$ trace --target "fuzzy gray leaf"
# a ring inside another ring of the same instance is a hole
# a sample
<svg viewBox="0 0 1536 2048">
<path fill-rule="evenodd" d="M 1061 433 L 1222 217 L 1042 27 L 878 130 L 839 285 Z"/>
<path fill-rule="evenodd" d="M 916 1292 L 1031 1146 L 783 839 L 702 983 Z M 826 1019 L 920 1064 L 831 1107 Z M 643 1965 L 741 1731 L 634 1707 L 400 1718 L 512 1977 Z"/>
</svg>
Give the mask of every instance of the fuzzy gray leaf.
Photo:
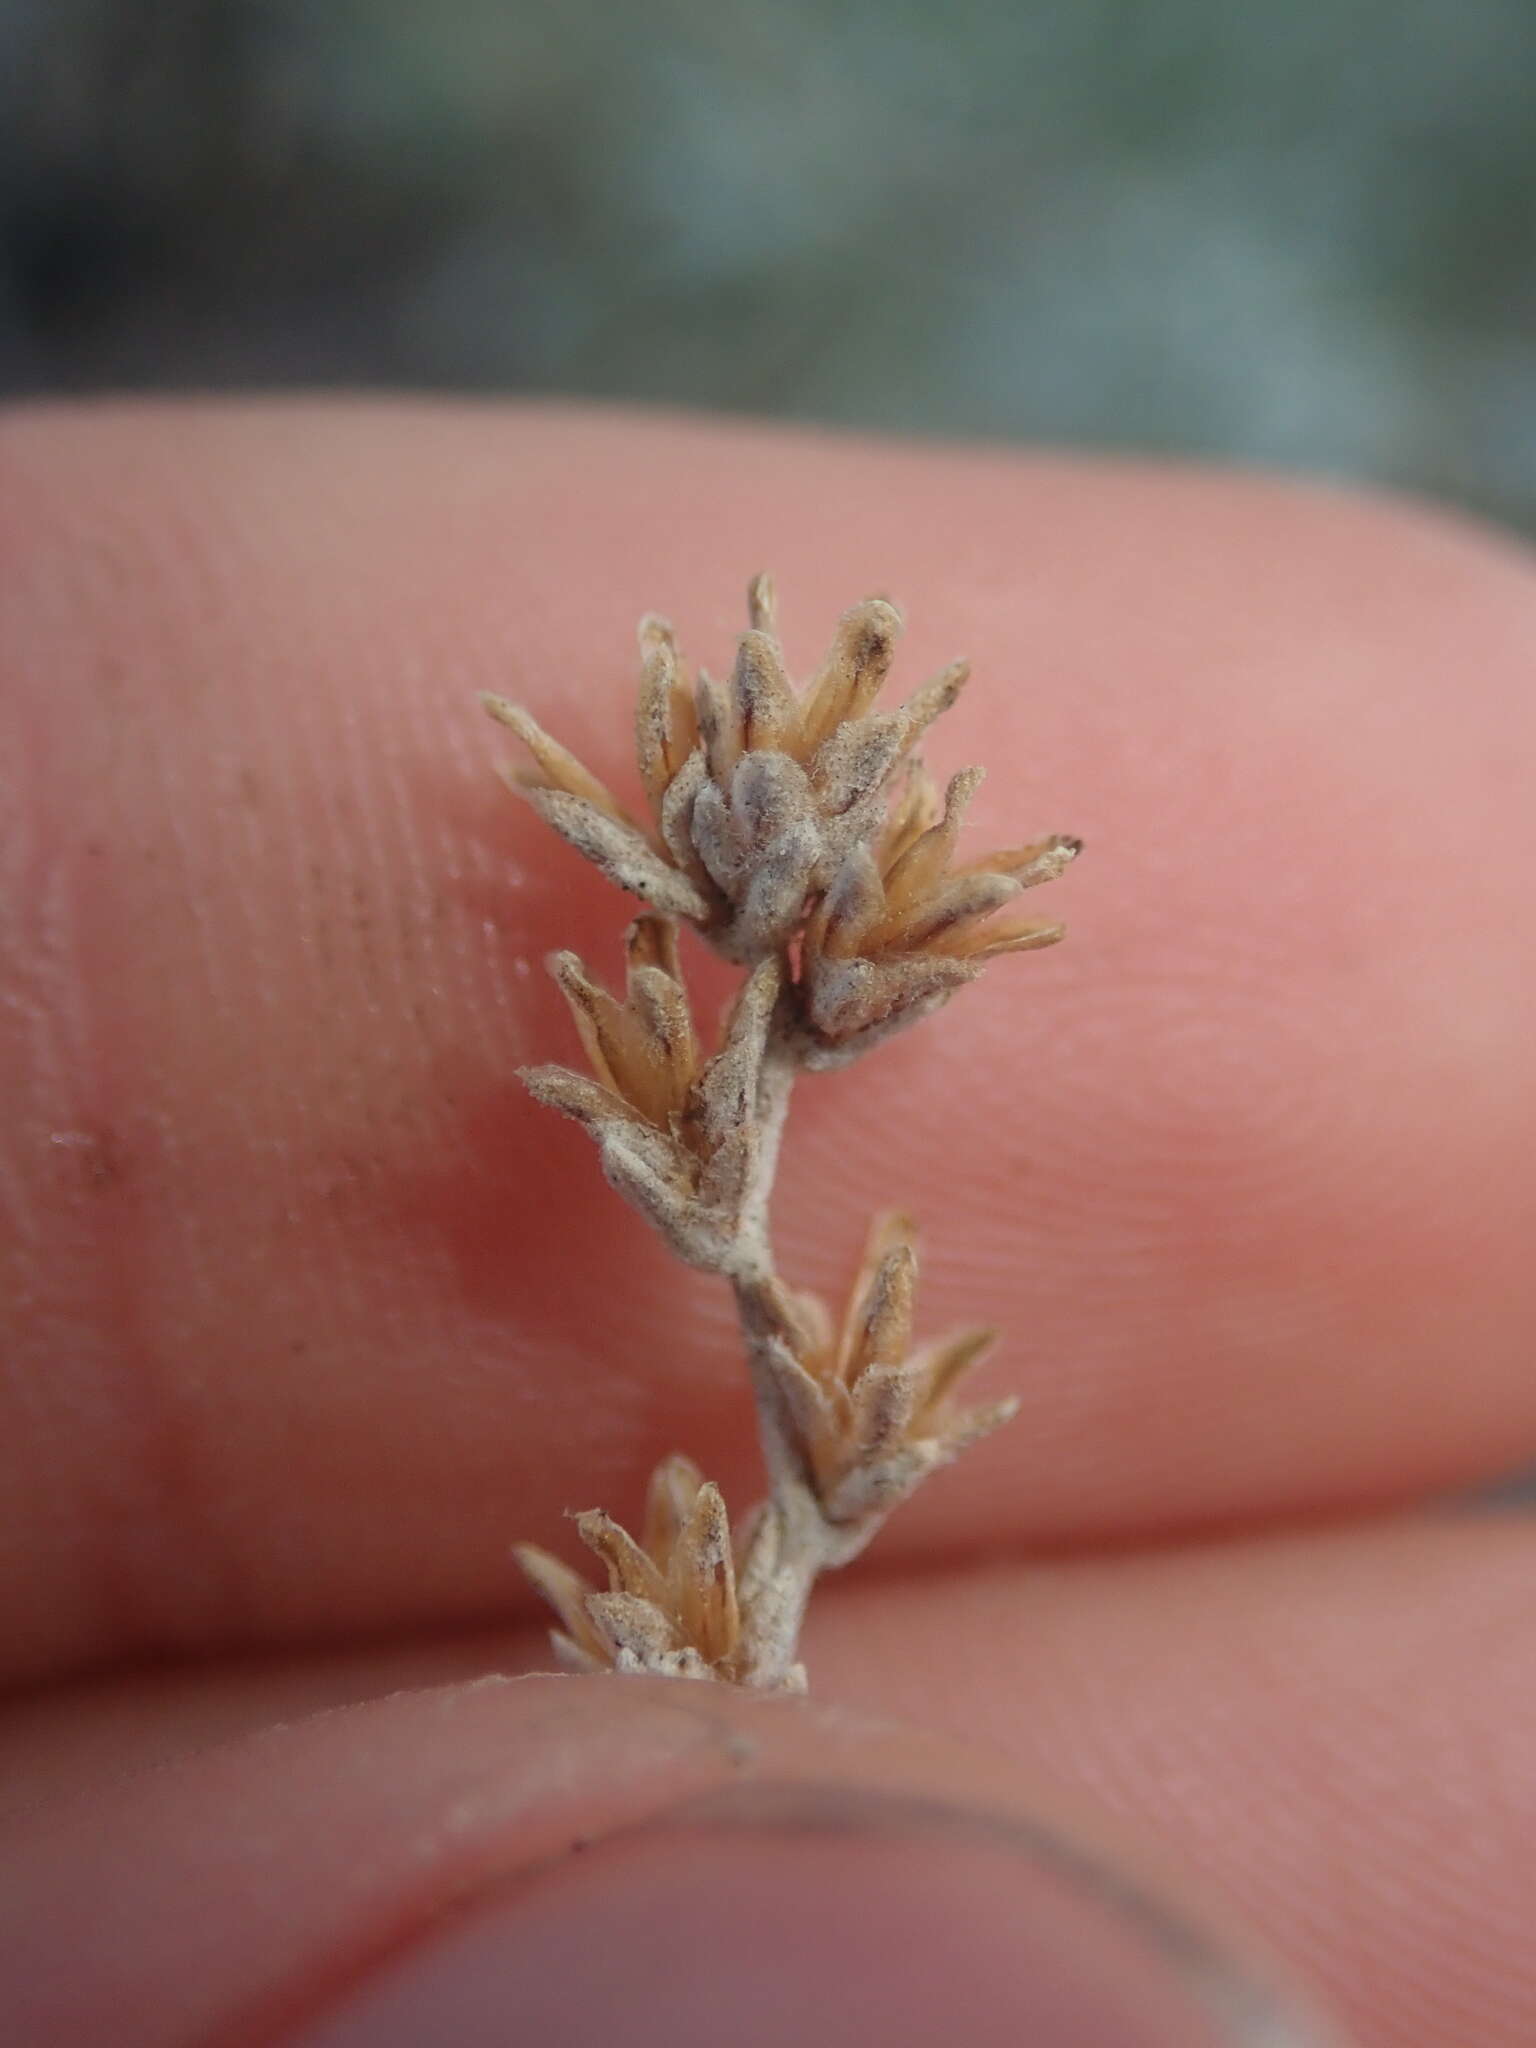
<svg viewBox="0 0 1536 2048">
<path fill-rule="evenodd" d="M 896 1505 L 911 1494 L 932 1472 L 947 1461 L 938 1444 L 926 1440 L 905 1444 L 874 1462 L 853 1467 L 827 1497 L 823 1507 L 829 1522 L 837 1527 L 874 1527 Z"/>
<path fill-rule="evenodd" d="M 822 853 L 822 838 L 813 821 L 805 820 L 793 824 L 760 850 L 750 870 L 750 881 L 739 901 L 726 943 L 730 957 L 746 963 L 779 952 L 788 942 L 803 917 L 806 899 Z"/>
<path fill-rule="evenodd" d="M 807 985 L 809 1019 L 819 1036 L 830 1045 L 843 1044 L 876 1028 L 912 1020 L 974 978 L 979 970 L 975 964 L 955 957 L 922 957 L 912 960 L 877 962 L 859 958 L 843 961 L 813 963 Z"/>
<path fill-rule="evenodd" d="M 692 829 L 695 801 L 708 782 L 707 767 L 702 748 L 695 746 L 671 782 L 662 801 L 658 816 L 658 830 L 663 843 L 677 868 L 686 873 L 703 891 L 709 878 L 693 842 Z"/>
<path fill-rule="evenodd" d="M 790 1427 L 790 1431 L 808 1468 L 811 1445 L 832 1428 L 832 1410 L 822 1386 L 781 1339 L 768 1338 L 757 1349 L 757 1354 L 771 1379 L 773 1392 Z"/>
<path fill-rule="evenodd" d="M 586 1606 L 591 1622 L 617 1661 L 626 1652 L 644 1670 L 655 1670 L 659 1662 L 679 1648 L 672 1625 L 664 1613 L 644 1598 L 621 1592 L 589 1594 Z"/>
<path fill-rule="evenodd" d="M 733 901 L 743 878 L 745 854 L 737 824 L 726 795 L 713 780 L 702 782 L 693 800 L 690 826 L 692 849 L 713 882 L 726 898 Z"/>
<path fill-rule="evenodd" d="M 769 1024 L 780 987 L 780 969 L 776 958 L 760 962 L 741 989 L 733 1009 L 722 1049 L 707 1063 L 696 1086 L 696 1098 L 701 1114 L 706 1147 L 713 1148 L 754 1117 Z"/>
<path fill-rule="evenodd" d="M 852 810 L 861 800 L 880 791 L 900 757 L 905 743 L 906 729 L 901 713 L 878 713 L 838 727 L 818 750 L 811 767 L 811 781 L 822 815 L 829 820 Z"/>
<path fill-rule="evenodd" d="M 759 1150 L 759 1135 L 754 1123 L 746 1123 L 726 1132 L 713 1143 L 699 1178 L 698 1199 L 700 1209 L 717 1219 L 717 1228 L 727 1236 L 734 1236 L 745 1199 L 753 1183 Z"/>
<path fill-rule="evenodd" d="M 886 911 L 886 894 L 877 863 L 867 848 L 856 847 L 840 862 L 810 930 L 817 953 L 834 960 L 856 955 L 861 941 Z"/>
<path fill-rule="evenodd" d="M 922 1374 L 905 1365 L 872 1365 L 860 1375 L 852 1390 L 853 1418 L 853 1448 L 860 1463 L 867 1463 L 887 1452 L 902 1439 L 918 1410 L 923 1395 Z"/>
<path fill-rule="evenodd" d="M 583 1124 L 600 1141 L 614 1132 L 646 1128 L 639 1112 L 612 1091 L 591 1078 L 554 1064 L 518 1070 L 518 1077 L 535 1100 Z"/>
<path fill-rule="evenodd" d="M 730 791 L 730 806 L 745 858 L 755 860 L 764 848 L 797 824 L 814 824 L 817 815 L 809 780 L 801 765 L 783 752 L 757 752 L 744 756 L 733 775 Z"/>
<path fill-rule="evenodd" d="M 954 934 L 959 926 L 985 919 L 1019 893 L 1019 883 L 1009 876 L 988 872 L 962 874 L 942 888 L 925 909 L 911 916 L 902 927 L 902 945 L 916 951 Z"/>
<path fill-rule="evenodd" d="M 729 1252 L 729 1239 L 723 1239 L 718 1220 L 702 1210 L 681 1151 L 660 1133 L 640 1129 L 611 1134 L 600 1146 L 601 1165 L 610 1185 L 657 1229 L 686 1262 L 716 1271 Z"/>
<path fill-rule="evenodd" d="M 612 817 L 585 798 L 552 789 L 530 788 L 527 793 L 530 802 L 556 831 L 619 886 L 649 902 L 664 913 L 696 921 L 707 917 L 709 905 L 693 882 L 665 863 L 634 826 Z"/>
</svg>

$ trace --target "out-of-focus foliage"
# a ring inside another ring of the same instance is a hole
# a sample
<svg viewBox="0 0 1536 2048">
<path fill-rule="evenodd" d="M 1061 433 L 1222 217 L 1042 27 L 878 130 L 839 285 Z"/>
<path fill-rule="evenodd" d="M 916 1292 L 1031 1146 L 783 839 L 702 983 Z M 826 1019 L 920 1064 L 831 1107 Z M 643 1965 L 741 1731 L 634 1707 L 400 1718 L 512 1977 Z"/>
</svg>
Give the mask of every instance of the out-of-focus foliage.
<svg viewBox="0 0 1536 2048">
<path fill-rule="evenodd" d="M 354 381 L 592 393 L 680 401 L 903 429 L 1124 444 L 1295 463 L 1425 486 L 1536 524 L 1536 7 L 1528 0 L 1158 0 L 187 0 L 0 0 L 0 380 L 11 390 Z"/>
</svg>

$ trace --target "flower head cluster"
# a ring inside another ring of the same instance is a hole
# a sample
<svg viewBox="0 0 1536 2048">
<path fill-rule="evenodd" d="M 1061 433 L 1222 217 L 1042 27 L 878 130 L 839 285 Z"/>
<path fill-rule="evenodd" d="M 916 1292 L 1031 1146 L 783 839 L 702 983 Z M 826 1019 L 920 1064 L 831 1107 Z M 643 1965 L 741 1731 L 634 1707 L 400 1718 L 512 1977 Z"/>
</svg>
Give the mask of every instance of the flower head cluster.
<svg viewBox="0 0 1536 2048">
<path fill-rule="evenodd" d="M 596 1591 L 571 1568 L 535 1545 L 518 1545 L 515 1554 L 526 1575 L 554 1609 L 562 1626 L 550 1636 L 562 1664 L 571 1671 L 628 1670 L 683 1677 L 742 1679 L 743 1631 L 730 1526 L 722 1495 L 686 1457 L 674 1454 L 657 1467 L 651 1479 L 641 1537 L 638 1542 L 604 1512 L 592 1510 L 575 1517 L 580 1538 L 607 1565 L 608 1589 Z"/>
<path fill-rule="evenodd" d="M 840 1323 L 817 1297 L 780 1289 L 767 1314 L 779 1324 L 764 1346 L 792 1441 L 827 1524 L 851 1538 L 843 1553 L 851 1556 L 894 1505 L 933 1471 L 1011 1418 L 1018 1406 L 1013 1399 L 979 1407 L 957 1408 L 952 1397 L 960 1378 L 988 1351 L 997 1333 L 983 1328 L 964 1330 L 914 1349 L 912 1341 L 917 1273 L 914 1229 L 909 1218 L 893 1211 L 875 1218 Z"/>
<path fill-rule="evenodd" d="M 581 1122 L 596 1141 L 609 1183 L 650 1219 L 684 1260 L 711 1270 L 727 1270 L 734 1259 L 761 1149 L 758 1101 L 768 1030 L 779 988 L 778 963 L 765 959 L 750 973 L 729 1014 L 719 1052 L 701 1060 L 678 960 L 676 925 L 666 918 L 641 916 L 626 932 L 627 988 L 622 1001 L 593 981 L 574 952 L 556 953 L 549 964 L 574 1017 L 592 1072 L 591 1079 L 555 1065 L 523 1070 L 522 1079 L 535 1098 Z"/>
<path fill-rule="evenodd" d="M 688 682 L 670 625 L 653 615 L 641 622 L 642 675 L 636 719 L 638 767 L 651 814 L 647 825 L 635 821 L 606 787 L 520 707 L 489 696 L 486 708 L 524 742 L 531 760 L 510 778 L 557 831 L 612 879 L 665 914 L 687 921 L 724 956 L 747 964 L 786 954 L 803 936 L 807 955 L 803 997 L 814 1064 L 833 1064 L 936 1007 L 997 952 L 1051 943 L 1061 927 L 1040 923 L 983 936 L 982 921 L 1020 888 L 1058 875 L 1078 850 L 1078 841 L 1060 837 L 952 870 L 955 835 L 980 771 L 955 778 L 944 806 L 911 750 L 933 720 L 955 701 L 969 671 L 957 661 L 892 711 L 877 704 L 892 660 L 901 617 L 887 600 L 872 597 L 843 614 L 821 669 L 801 692 L 791 685 L 775 630 L 772 587 L 760 576 L 749 589 L 749 624 L 726 682 L 701 671 Z M 888 820 L 891 784 L 905 762 L 907 783 Z"/>
<path fill-rule="evenodd" d="M 901 795 L 874 846 L 856 845 L 845 857 L 807 922 L 802 948 L 801 987 L 809 1043 L 805 1064 L 824 1067 L 843 1063 L 942 1004 L 993 957 L 1052 944 L 1063 936 L 1064 926 L 1052 920 L 1017 919 L 995 924 L 992 916 L 1025 889 L 1058 877 L 1081 849 L 1081 841 L 1061 835 L 954 865 L 955 846 L 964 815 L 984 772 L 976 767 L 953 776 L 943 801 L 921 761 L 912 761 Z"/>
</svg>

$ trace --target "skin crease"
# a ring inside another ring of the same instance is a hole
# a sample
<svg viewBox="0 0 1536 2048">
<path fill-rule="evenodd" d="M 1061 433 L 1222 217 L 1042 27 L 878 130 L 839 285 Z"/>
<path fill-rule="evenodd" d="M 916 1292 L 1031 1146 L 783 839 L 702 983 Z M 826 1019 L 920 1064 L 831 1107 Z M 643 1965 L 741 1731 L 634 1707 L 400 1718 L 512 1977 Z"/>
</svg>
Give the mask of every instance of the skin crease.
<svg viewBox="0 0 1536 2048">
<path fill-rule="evenodd" d="M 976 674 L 928 750 L 938 772 L 986 759 L 971 844 L 1081 832 L 1085 859 L 1037 903 L 1069 921 L 1067 946 L 996 966 L 938 1021 L 797 1098 L 776 1209 L 781 1262 L 797 1283 L 838 1289 L 874 1203 L 909 1199 L 927 1226 L 921 1328 L 994 1321 L 1008 1338 L 977 1390 L 1022 1394 L 1022 1418 L 901 1512 L 855 1579 L 820 1598 L 808 1647 L 818 1693 L 985 1740 L 1030 1778 L 1137 1818 L 1230 1898 L 1380 2048 L 1519 2043 L 1536 2034 L 1525 1912 L 1536 1776 L 1528 1527 L 1364 1518 L 1536 1456 L 1532 875 L 1536 574 L 1514 544 L 1430 513 L 1232 476 L 936 450 L 558 408 L 324 405 L 40 410 L 0 430 L 0 677 L 10 761 L 0 879 L 0 1500 L 0 1654 L 18 1692 L 0 1732 L 0 1772 L 19 1790 L 3 1870 L 66 1786 L 87 1802 L 121 1769 L 232 1740 L 224 1783 L 258 1805 L 283 1756 L 238 1734 L 311 1707 L 536 1659 L 536 1636 L 454 1642 L 454 1631 L 533 1611 L 505 1564 L 512 1536 L 556 1543 L 567 1505 L 632 1513 L 653 1458 L 684 1446 L 744 1504 L 754 1486 L 749 1419 L 721 1292 L 675 1266 L 601 1184 L 582 1137 L 521 1099 L 514 1066 L 575 1051 L 538 957 L 571 943 L 611 977 L 626 907 L 488 776 L 505 743 L 473 710 L 480 687 L 519 697 L 625 795 L 634 618 L 665 608 L 692 654 L 724 669 L 748 572 L 774 569 L 792 662 L 803 675 L 843 605 L 878 588 L 909 610 L 893 699 L 959 651 Z"/>
</svg>

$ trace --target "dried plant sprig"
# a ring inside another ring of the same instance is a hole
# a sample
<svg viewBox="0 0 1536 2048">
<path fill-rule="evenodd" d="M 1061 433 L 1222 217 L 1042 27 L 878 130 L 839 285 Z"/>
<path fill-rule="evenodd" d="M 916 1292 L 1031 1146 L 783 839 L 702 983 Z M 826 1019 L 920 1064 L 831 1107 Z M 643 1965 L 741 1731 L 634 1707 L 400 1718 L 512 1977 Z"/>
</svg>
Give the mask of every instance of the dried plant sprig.
<svg viewBox="0 0 1536 2048">
<path fill-rule="evenodd" d="M 521 1075 L 532 1094 L 586 1126 L 609 1180 L 688 1262 L 728 1278 L 736 1296 L 770 1490 L 733 1540 L 721 1495 L 681 1456 L 657 1467 L 640 1541 L 596 1509 L 576 1517 L 579 1534 L 609 1570 L 604 1590 L 532 1545 L 516 1551 L 525 1571 L 559 1616 L 555 1650 L 568 1669 L 642 1671 L 776 1689 L 803 1687 L 796 1642 L 814 1580 L 862 1551 L 892 1508 L 932 1472 L 1011 1417 L 1016 1402 L 958 1408 L 954 1389 L 992 1343 L 991 1331 L 971 1330 L 913 1348 L 916 1245 L 910 1221 L 895 1213 L 876 1218 L 842 1321 L 777 1276 L 767 1211 L 792 1084 L 799 1069 L 839 1066 L 940 1007 L 993 957 L 1055 943 L 1060 924 L 997 915 L 1026 889 L 1059 877 L 1081 846 L 1063 835 L 956 864 L 958 833 L 982 770 L 962 770 L 941 798 L 913 746 L 964 683 L 966 664 L 954 663 L 894 712 L 876 709 L 901 620 L 888 601 L 873 597 L 843 615 L 823 667 L 802 692 L 790 685 L 776 634 L 773 586 L 761 576 L 748 588 L 749 620 L 728 682 L 684 678 L 671 626 L 652 614 L 642 621 L 637 753 L 652 824 L 636 824 L 606 787 L 519 707 L 491 697 L 487 709 L 523 740 L 531 762 L 509 778 L 557 830 L 615 881 L 654 906 L 628 928 L 625 994 L 604 989 L 572 952 L 549 962 L 572 1012 L 591 1073 L 544 1065 Z M 725 1019 L 718 1051 L 702 1058 L 677 948 L 678 919 L 749 971 Z"/>
</svg>

